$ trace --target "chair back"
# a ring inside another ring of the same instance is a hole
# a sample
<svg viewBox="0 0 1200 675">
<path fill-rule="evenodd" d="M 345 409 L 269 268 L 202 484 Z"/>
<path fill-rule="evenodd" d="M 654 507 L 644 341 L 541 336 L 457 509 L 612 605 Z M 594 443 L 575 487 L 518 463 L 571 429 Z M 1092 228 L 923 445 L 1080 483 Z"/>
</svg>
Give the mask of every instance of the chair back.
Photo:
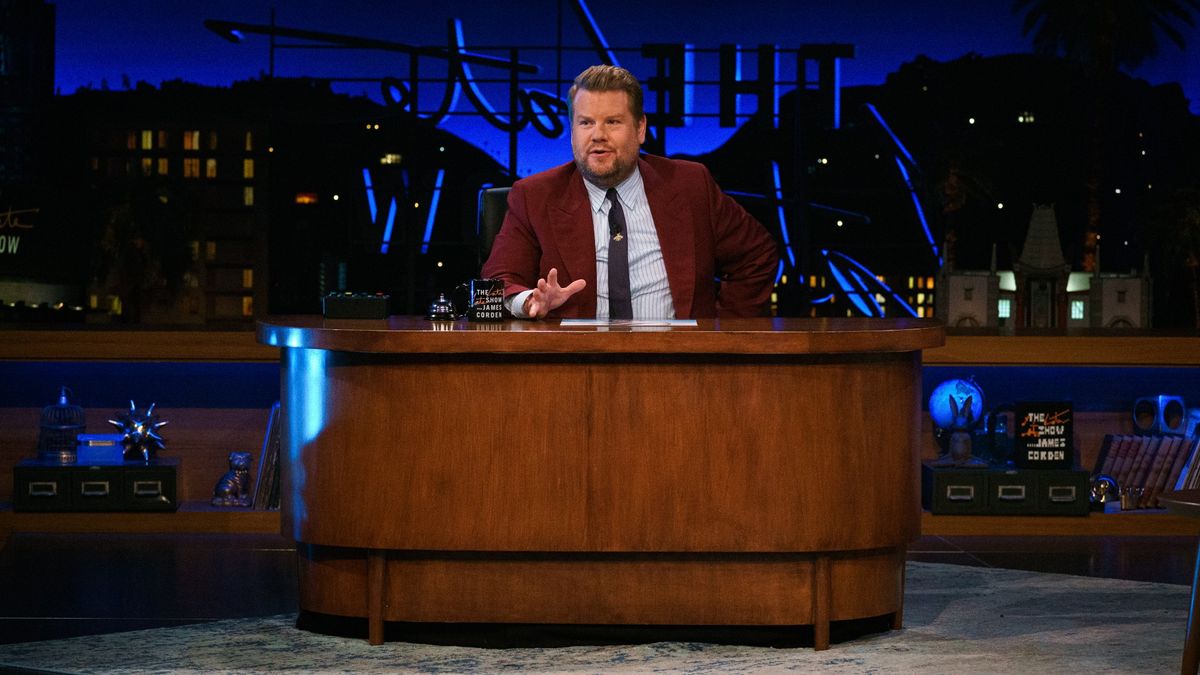
<svg viewBox="0 0 1200 675">
<path fill-rule="evenodd" d="M 479 243 L 480 264 L 486 261 L 489 256 L 495 238 L 501 227 L 507 211 L 507 198 L 511 187 L 491 187 L 480 189 L 478 196 L 477 219 L 477 235 Z"/>
</svg>

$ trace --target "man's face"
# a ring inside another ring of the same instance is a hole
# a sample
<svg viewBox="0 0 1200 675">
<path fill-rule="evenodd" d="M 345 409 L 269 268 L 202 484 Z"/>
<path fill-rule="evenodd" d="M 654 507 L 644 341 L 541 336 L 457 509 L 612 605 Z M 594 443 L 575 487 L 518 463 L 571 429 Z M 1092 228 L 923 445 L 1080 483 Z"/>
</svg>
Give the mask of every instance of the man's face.
<svg viewBox="0 0 1200 675">
<path fill-rule="evenodd" d="M 623 91 L 598 91 L 578 90 L 574 99 L 571 137 L 575 162 L 585 179 L 602 188 L 613 187 L 632 174 L 638 157 L 640 145 L 644 141 L 646 128 L 645 116 L 636 122 L 630 109 L 628 94 Z"/>
</svg>

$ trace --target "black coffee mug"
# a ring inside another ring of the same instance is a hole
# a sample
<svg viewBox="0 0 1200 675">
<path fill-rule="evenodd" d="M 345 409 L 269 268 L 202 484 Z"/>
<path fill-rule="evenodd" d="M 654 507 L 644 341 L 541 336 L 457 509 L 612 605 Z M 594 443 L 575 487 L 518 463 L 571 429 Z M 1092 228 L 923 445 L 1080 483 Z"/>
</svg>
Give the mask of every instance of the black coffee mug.
<svg viewBox="0 0 1200 675">
<path fill-rule="evenodd" d="M 467 298 L 465 315 L 469 321 L 490 322 L 503 320 L 504 282 L 500 279 L 473 279 L 468 282 L 460 285 L 458 289 L 465 292 Z"/>
</svg>

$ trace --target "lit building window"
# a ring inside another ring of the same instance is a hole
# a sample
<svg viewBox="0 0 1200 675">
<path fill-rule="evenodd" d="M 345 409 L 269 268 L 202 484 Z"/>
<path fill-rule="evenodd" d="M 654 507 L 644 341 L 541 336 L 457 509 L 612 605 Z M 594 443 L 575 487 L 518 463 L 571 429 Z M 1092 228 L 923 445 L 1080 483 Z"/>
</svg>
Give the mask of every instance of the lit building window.
<svg viewBox="0 0 1200 675">
<path fill-rule="evenodd" d="M 185 158 L 183 161 L 183 176 L 186 178 L 194 178 L 199 177 L 200 173 L 199 158 Z"/>
<path fill-rule="evenodd" d="M 217 247 L 215 241 L 210 240 L 205 242 L 205 258 L 207 262 L 212 262 L 216 260 L 217 252 Z"/>
<path fill-rule="evenodd" d="M 170 172 L 168 170 L 169 166 L 167 158 L 159 158 L 157 161 L 157 173 L 160 175 L 166 175 Z"/>
<path fill-rule="evenodd" d="M 141 149 L 148 150 L 153 149 L 154 133 L 152 130 L 142 130 L 141 135 Z"/>
<path fill-rule="evenodd" d="M 253 288 L 253 269 L 247 268 L 242 270 L 242 287 L 248 289 Z"/>
<path fill-rule="evenodd" d="M 253 316 L 253 297 L 247 296 L 242 298 L 242 316 L 249 317 Z"/>
<path fill-rule="evenodd" d="M 1085 318 L 1085 304 L 1083 300 L 1072 300 L 1070 306 L 1070 318 L 1073 320 L 1081 320 Z"/>
<path fill-rule="evenodd" d="M 254 206 L 254 188 L 251 186 L 246 186 L 243 190 L 243 204 L 246 206 Z"/>
<path fill-rule="evenodd" d="M 397 153 L 385 153 L 380 159 L 380 164 L 389 165 L 400 164 L 402 159 L 401 155 Z"/>
<path fill-rule="evenodd" d="M 216 131 L 210 131 L 208 134 L 208 150 L 216 150 L 218 145 L 218 135 Z"/>
<path fill-rule="evenodd" d="M 153 175 L 153 159 L 148 157 L 141 159 L 141 170 L 143 176 L 149 176 Z"/>
<path fill-rule="evenodd" d="M 295 203 L 308 205 L 318 203 L 318 197 L 316 193 L 304 192 L 298 192 L 295 197 Z"/>
<path fill-rule="evenodd" d="M 252 132 L 246 131 L 244 139 L 244 151 L 250 151 L 253 149 L 253 145 Z"/>
<path fill-rule="evenodd" d="M 998 318 L 1002 319 L 1006 319 L 1010 318 L 1011 312 L 1011 300 L 1007 298 L 1002 298 L 998 300 Z"/>
<path fill-rule="evenodd" d="M 133 131 L 128 131 L 126 139 L 126 149 L 133 150 L 137 149 L 137 143 L 138 141 L 137 132 Z"/>
<path fill-rule="evenodd" d="M 214 158 L 209 158 L 205 160 L 205 178 L 217 178 L 217 160 Z"/>
<path fill-rule="evenodd" d="M 930 290 L 934 290 L 934 277 L 930 276 L 926 278 L 926 289 Z"/>
<path fill-rule="evenodd" d="M 255 172 L 254 159 L 243 159 L 243 177 L 246 179 L 253 179 Z"/>
<path fill-rule="evenodd" d="M 164 130 L 159 130 L 157 133 L 157 149 L 166 149 L 168 144 L 168 133 Z"/>
<path fill-rule="evenodd" d="M 187 130 L 183 132 L 183 146 L 184 150 L 199 150 L 200 140 L 200 132 L 197 130 Z"/>
</svg>

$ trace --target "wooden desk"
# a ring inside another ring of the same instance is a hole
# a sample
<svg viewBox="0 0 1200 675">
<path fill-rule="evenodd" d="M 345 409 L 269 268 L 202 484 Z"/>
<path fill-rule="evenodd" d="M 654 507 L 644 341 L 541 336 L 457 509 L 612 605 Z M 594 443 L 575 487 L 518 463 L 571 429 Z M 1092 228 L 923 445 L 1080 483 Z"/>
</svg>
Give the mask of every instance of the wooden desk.
<svg viewBox="0 0 1200 675">
<path fill-rule="evenodd" d="M 916 320 L 755 319 L 708 321 L 684 328 L 564 327 L 555 322 L 433 323 L 413 317 L 355 321 L 279 316 L 259 323 L 258 341 L 282 348 L 282 532 L 298 542 L 302 610 L 368 619 L 370 642 L 382 642 L 384 621 L 716 625 L 815 625 L 817 648 L 829 646 L 829 621 L 888 615 L 901 624 L 905 547 L 919 535 L 920 350 L 944 343 L 941 324 Z"/>
<path fill-rule="evenodd" d="M 1196 675 L 1200 670 L 1200 625 L 1197 621 L 1200 610 L 1200 598 L 1197 594 L 1200 589 L 1200 549 L 1198 549 L 1198 557 L 1195 565 L 1191 598 L 1185 636 L 1185 643 L 1180 672 L 1185 675 Z M 1200 518 L 1200 490 L 1193 489 L 1170 492 L 1160 495 L 1158 499 L 1172 514 L 1194 518 Z"/>
</svg>

